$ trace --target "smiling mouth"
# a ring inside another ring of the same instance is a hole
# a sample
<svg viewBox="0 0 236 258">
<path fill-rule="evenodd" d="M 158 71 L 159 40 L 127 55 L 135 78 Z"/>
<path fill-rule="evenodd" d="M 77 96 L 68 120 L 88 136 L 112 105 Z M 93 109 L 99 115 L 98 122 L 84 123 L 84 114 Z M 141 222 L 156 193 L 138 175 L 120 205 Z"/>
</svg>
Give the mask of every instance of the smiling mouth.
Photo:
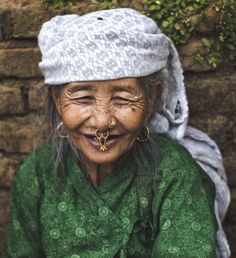
<svg viewBox="0 0 236 258">
<path fill-rule="evenodd" d="M 106 146 L 109 147 L 110 147 L 117 143 L 118 141 L 123 135 L 109 135 L 106 140 Z M 100 145 L 100 143 L 96 136 L 94 135 L 87 134 L 86 136 L 85 134 L 85 136 L 94 147 L 99 147 Z"/>
<path fill-rule="evenodd" d="M 109 135 L 107 138 L 107 142 L 111 140 L 115 140 L 121 137 L 123 135 Z M 98 141 L 97 137 L 94 135 L 84 135 L 91 140 L 92 140 L 95 141 L 93 140 Z"/>
</svg>

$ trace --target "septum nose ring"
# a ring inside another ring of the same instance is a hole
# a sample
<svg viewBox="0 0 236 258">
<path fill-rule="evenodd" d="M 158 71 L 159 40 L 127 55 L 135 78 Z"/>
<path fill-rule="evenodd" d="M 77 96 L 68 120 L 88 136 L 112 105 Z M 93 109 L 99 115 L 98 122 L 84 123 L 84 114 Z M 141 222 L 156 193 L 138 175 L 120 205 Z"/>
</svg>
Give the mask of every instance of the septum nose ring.
<svg viewBox="0 0 236 258">
<path fill-rule="evenodd" d="M 99 150 L 103 151 L 107 150 L 107 148 L 106 141 L 109 135 L 109 131 L 107 130 L 106 129 L 105 133 L 99 132 L 98 128 L 97 130 L 96 128 L 95 134 L 96 138 L 100 144 L 99 149 Z"/>
</svg>

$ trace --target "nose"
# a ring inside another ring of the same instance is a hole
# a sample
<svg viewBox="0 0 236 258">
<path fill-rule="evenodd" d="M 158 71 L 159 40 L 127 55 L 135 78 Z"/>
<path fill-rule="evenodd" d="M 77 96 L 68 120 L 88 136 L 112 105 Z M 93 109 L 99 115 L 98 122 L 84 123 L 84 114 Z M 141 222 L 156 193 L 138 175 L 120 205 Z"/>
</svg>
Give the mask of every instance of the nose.
<svg viewBox="0 0 236 258">
<path fill-rule="evenodd" d="M 100 131 L 101 131 L 113 128 L 114 126 L 114 122 L 115 120 L 114 115 L 111 109 L 107 106 L 98 106 L 94 111 L 90 121 L 91 122 L 90 125 L 92 126 Z"/>
</svg>

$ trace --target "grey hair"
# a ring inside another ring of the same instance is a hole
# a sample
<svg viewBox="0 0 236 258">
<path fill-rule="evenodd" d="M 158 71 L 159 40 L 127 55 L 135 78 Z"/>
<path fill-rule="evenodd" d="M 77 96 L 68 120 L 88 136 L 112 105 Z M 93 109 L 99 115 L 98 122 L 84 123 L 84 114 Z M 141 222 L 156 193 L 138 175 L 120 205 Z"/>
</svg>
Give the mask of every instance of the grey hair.
<svg viewBox="0 0 236 258">
<path fill-rule="evenodd" d="M 53 154 L 54 171 L 56 175 L 59 170 L 65 177 L 66 173 L 65 164 L 66 161 L 65 156 L 68 152 L 68 151 L 72 151 L 75 159 L 78 163 L 81 168 L 84 169 L 84 163 L 82 155 L 75 149 L 69 137 L 67 138 L 63 138 L 59 136 L 57 128 L 62 121 L 61 117 L 58 112 L 52 95 L 50 87 L 54 87 L 55 91 L 56 97 L 59 97 L 62 89 L 65 85 L 59 85 L 55 86 L 48 86 L 43 88 L 44 92 L 46 89 L 46 94 L 43 94 L 46 99 L 45 104 L 46 102 L 45 118 L 47 127 L 51 141 L 54 155 Z M 158 148 L 155 142 L 151 139 L 144 142 L 140 142 L 136 141 L 130 153 L 133 157 L 135 161 L 137 169 L 141 173 L 147 178 L 153 178 L 154 174 L 153 174 L 157 167 L 159 162 L 159 155 Z M 143 90 L 145 104 L 148 105 L 148 100 L 150 96 L 153 92 L 153 90 L 157 83 L 157 81 L 163 80 L 166 76 L 166 72 L 164 69 L 150 75 L 137 78 Z M 66 128 L 62 125 L 60 129 L 60 133 L 67 136 Z M 145 163 L 150 165 L 151 163 L 153 167 L 147 167 L 144 171 L 143 166 Z M 155 108 L 158 109 L 158 101 Z"/>
<path fill-rule="evenodd" d="M 45 124 L 47 128 L 48 135 L 52 145 L 53 150 L 53 154 L 52 158 L 54 166 L 53 171 L 54 175 L 57 175 L 57 172 L 61 172 L 61 175 L 64 176 L 66 175 L 66 171 L 65 167 L 66 163 L 66 157 L 67 152 L 71 150 L 76 160 L 83 166 L 84 162 L 83 163 L 82 158 L 76 150 L 69 137 L 61 137 L 58 133 L 58 126 L 63 121 L 58 111 L 53 98 L 51 90 L 51 87 L 54 87 L 56 96 L 56 98 L 59 97 L 62 89 L 66 85 L 62 85 L 52 86 L 48 85 L 42 88 L 42 92 L 46 91 L 44 95 L 45 101 Z M 68 136 L 67 135 L 66 129 L 63 124 L 60 128 L 60 134 L 64 136 Z"/>
<path fill-rule="evenodd" d="M 137 170 L 142 178 L 146 180 L 146 185 L 150 186 L 152 185 L 154 186 L 155 171 L 157 170 L 159 163 L 160 158 L 159 149 L 157 144 L 152 137 L 148 141 L 142 142 L 136 141 L 132 149 L 132 155 L 136 163 Z M 139 77 L 138 79 L 142 89 L 143 90 L 144 100 L 146 103 L 146 105 L 149 105 L 148 101 L 153 93 L 153 89 L 157 88 L 157 82 L 160 81 L 162 86 L 163 82 L 168 76 L 168 72 L 165 68 L 161 70 L 147 76 Z M 150 122 L 155 112 L 158 111 L 159 105 L 158 98 L 154 104 L 154 109 L 149 119 Z M 142 185 L 143 179 L 139 186 L 139 190 L 146 186 Z M 148 189 L 151 191 L 151 187 Z"/>
</svg>

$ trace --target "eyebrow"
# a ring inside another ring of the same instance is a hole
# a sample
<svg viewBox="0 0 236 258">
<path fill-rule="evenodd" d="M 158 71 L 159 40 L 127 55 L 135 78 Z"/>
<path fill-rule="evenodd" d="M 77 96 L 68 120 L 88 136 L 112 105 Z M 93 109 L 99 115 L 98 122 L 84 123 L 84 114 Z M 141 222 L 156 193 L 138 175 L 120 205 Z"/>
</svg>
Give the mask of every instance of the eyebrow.
<svg viewBox="0 0 236 258">
<path fill-rule="evenodd" d="M 116 92 L 123 91 L 130 93 L 136 93 L 136 90 L 130 85 L 115 85 L 113 86 L 112 87 L 112 92 Z"/>
<path fill-rule="evenodd" d="M 113 93 L 116 92 L 124 91 L 130 93 L 134 93 L 135 95 L 136 91 L 131 85 L 110 85 L 111 89 L 111 90 Z M 92 85 L 76 85 L 72 86 L 69 90 L 70 93 L 73 93 L 77 91 L 84 91 L 82 90 L 89 91 L 96 91 L 96 87 Z"/>
<path fill-rule="evenodd" d="M 90 85 L 75 85 L 73 86 L 69 89 L 70 93 L 75 93 L 73 92 L 85 90 L 87 91 L 92 90 L 96 90 L 96 88 L 94 86 Z"/>
</svg>

